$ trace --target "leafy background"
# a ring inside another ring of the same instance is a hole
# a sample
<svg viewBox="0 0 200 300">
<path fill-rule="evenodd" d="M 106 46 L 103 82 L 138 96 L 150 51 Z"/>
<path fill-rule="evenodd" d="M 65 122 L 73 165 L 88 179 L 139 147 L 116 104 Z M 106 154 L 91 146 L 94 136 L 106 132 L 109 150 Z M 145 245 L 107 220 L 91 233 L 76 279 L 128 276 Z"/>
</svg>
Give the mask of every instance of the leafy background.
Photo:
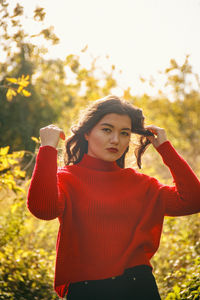
<svg viewBox="0 0 200 300">
<path fill-rule="evenodd" d="M 3 0 L 0 4 L 0 19 L 2 29 L 0 33 L 1 45 L 6 56 L 5 60 L 0 62 L 0 207 L 0 299 L 59 299 L 53 290 L 56 234 L 58 229 L 58 220 L 47 222 L 38 220 L 31 216 L 26 206 L 27 192 L 39 145 L 38 133 L 41 127 L 53 123 L 61 127 L 69 135 L 71 126 L 77 119 L 78 114 L 89 102 L 110 94 L 117 85 L 115 75 L 117 71 L 115 66 L 110 64 L 108 58 L 108 71 L 101 69 L 97 62 L 97 58 L 93 59 L 87 68 L 81 65 L 81 56 L 88 51 L 87 47 L 81 51 L 80 55 L 68 54 L 64 60 L 58 59 L 46 59 L 45 55 L 48 51 L 48 47 L 38 46 L 33 42 L 36 36 L 48 42 L 50 46 L 59 43 L 59 39 L 54 33 L 52 27 L 45 29 L 42 22 L 45 17 L 44 8 L 38 7 L 33 12 L 32 21 L 41 24 L 37 35 L 33 36 L 26 31 L 21 22 L 24 13 L 23 8 L 19 3 L 11 12 L 8 2 Z M 155 97 L 146 94 L 139 96 L 132 95 L 129 88 L 125 89 L 123 97 L 135 105 L 141 107 L 146 117 L 146 124 L 154 123 L 166 129 L 169 139 L 178 151 L 189 163 L 200 179 L 200 124 L 199 120 L 200 106 L 200 85 L 199 74 L 194 73 L 189 61 L 189 56 L 185 56 L 184 64 L 179 65 L 173 57 L 169 62 L 169 67 L 162 72 L 173 95 L 173 101 L 160 89 Z M 152 262 L 162 298 L 167 300 L 174 299 L 200 299 L 200 227 L 199 214 L 176 218 L 166 218 L 160 247 Z M 167 184 L 172 184 L 172 180 L 168 170 L 163 164 L 157 153 L 150 146 L 144 155 L 142 172 L 154 177 Z M 136 168 L 133 153 L 135 140 L 134 139 L 127 160 L 127 165 Z M 59 164 L 62 165 L 62 151 L 63 145 L 61 141 L 59 152 Z M 191 83 L 195 81 L 196 87 Z"/>
</svg>

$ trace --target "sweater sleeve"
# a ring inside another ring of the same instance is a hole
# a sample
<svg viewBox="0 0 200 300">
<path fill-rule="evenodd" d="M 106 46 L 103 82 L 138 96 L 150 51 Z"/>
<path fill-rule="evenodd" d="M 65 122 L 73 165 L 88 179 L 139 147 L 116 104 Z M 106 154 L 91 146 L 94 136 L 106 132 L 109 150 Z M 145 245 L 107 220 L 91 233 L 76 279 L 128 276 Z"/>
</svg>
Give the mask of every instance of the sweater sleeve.
<svg viewBox="0 0 200 300">
<path fill-rule="evenodd" d="M 57 171 L 57 150 L 50 146 L 41 146 L 38 153 L 34 170 L 31 182 L 28 193 L 28 199 L 27 204 L 28 208 L 33 215 L 40 219 L 47 220 L 53 219 L 62 215 L 65 207 L 65 196 L 62 190 L 58 180 Z"/>
<path fill-rule="evenodd" d="M 168 166 L 173 177 L 175 185 L 174 187 L 164 186 L 160 187 L 160 195 L 162 199 L 165 203 L 165 214 L 169 216 L 181 216 L 200 212 L 200 183 L 197 177 L 193 171 L 187 163 L 177 152 L 173 147 L 169 141 L 166 141 L 157 148 L 157 150 L 160 154 L 166 166 Z"/>
</svg>

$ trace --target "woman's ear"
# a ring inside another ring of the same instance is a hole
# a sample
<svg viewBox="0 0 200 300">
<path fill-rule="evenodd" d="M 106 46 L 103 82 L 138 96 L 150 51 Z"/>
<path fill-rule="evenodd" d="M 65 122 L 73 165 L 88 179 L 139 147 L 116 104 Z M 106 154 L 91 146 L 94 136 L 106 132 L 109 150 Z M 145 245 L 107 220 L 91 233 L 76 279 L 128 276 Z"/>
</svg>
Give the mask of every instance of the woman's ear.
<svg viewBox="0 0 200 300">
<path fill-rule="evenodd" d="M 89 135 L 90 134 L 86 133 L 84 135 L 85 140 L 88 141 L 88 137 Z"/>
</svg>

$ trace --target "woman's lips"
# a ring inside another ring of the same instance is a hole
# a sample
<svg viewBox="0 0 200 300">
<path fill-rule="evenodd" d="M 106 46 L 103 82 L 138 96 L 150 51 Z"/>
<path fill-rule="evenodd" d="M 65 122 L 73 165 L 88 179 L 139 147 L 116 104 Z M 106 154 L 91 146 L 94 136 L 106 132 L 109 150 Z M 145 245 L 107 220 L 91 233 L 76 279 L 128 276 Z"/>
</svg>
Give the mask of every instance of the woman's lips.
<svg viewBox="0 0 200 300">
<path fill-rule="evenodd" d="M 116 148 L 107 148 L 108 151 L 113 153 L 117 153 L 118 151 L 118 149 Z"/>
</svg>

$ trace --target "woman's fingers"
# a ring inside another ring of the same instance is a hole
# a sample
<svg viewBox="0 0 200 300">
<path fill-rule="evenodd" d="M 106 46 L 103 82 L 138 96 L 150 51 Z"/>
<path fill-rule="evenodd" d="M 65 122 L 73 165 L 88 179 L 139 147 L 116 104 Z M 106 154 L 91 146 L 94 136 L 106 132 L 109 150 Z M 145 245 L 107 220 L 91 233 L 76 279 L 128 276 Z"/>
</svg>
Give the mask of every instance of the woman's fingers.
<svg viewBox="0 0 200 300">
<path fill-rule="evenodd" d="M 65 140 L 65 134 L 63 130 L 61 130 L 60 133 L 60 138 L 63 140 Z"/>
<path fill-rule="evenodd" d="M 50 124 L 52 125 L 49 125 L 40 129 L 40 131 L 41 145 L 44 146 L 48 145 L 56 148 L 58 143 L 59 139 L 60 138 L 64 140 L 65 140 L 65 136 L 64 131 L 55 125 L 54 124 Z"/>
<path fill-rule="evenodd" d="M 157 134 L 157 132 L 164 130 L 164 129 L 154 125 L 149 125 L 145 127 L 145 128 L 149 130 L 155 134 Z"/>
<path fill-rule="evenodd" d="M 166 133 L 164 129 L 154 125 L 149 125 L 145 127 L 147 128 L 146 129 L 150 130 L 154 135 L 153 137 L 149 136 L 148 139 L 150 140 L 154 147 L 156 147 L 156 148 L 166 141 L 167 141 L 167 138 Z"/>
</svg>

